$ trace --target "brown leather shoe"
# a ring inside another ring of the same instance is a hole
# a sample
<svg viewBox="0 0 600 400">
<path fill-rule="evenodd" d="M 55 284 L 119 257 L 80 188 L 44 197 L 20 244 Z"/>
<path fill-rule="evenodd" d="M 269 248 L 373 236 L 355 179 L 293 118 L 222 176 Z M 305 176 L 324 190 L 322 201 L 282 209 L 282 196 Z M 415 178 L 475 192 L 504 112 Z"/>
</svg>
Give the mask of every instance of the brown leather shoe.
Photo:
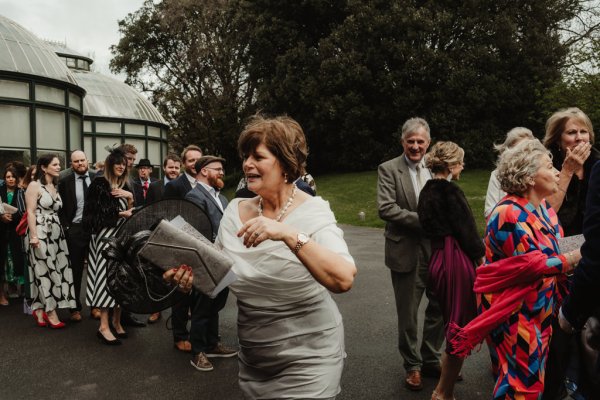
<svg viewBox="0 0 600 400">
<path fill-rule="evenodd" d="M 156 323 L 161 317 L 161 312 L 157 312 L 150 315 L 147 322 L 150 324 Z"/>
<path fill-rule="evenodd" d="M 178 350 L 184 352 L 191 352 L 192 347 L 190 342 L 186 340 L 182 340 L 184 341 L 178 341 L 174 343 L 174 347 Z"/>
<path fill-rule="evenodd" d="M 423 389 L 423 386 L 421 376 L 421 372 L 418 370 L 412 370 L 407 372 L 407 375 L 405 379 L 405 383 L 407 388 L 413 391 L 419 391 Z"/>
<path fill-rule="evenodd" d="M 79 311 L 76 311 L 72 312 L 70 317 L 70 321 L 75 322 L 80 322 L 82 321 L 82 317 L 80 312 Z"/>
<path fill-rule="evenodd" d="M 101 315 L 100 309 L 98 308 L 92 308 L 90 314 L 91 318 L 98 320 L 100 319 Z"/>
</svg>

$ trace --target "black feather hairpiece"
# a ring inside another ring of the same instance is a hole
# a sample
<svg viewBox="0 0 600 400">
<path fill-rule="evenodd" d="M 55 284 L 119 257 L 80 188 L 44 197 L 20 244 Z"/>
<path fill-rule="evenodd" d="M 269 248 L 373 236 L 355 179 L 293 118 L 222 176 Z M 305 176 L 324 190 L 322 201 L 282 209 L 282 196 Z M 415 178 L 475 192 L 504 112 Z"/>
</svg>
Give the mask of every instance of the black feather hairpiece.
<svg viewBox="0 0 600 400">
<path fill-rule="evenodd" d="M 113 156 L 124 157 L 125 157 L 125 153 L 121 147 L 114 144 L 113 147 L 107 146 L 105 146 L 105 150 Z"/>
</svg>

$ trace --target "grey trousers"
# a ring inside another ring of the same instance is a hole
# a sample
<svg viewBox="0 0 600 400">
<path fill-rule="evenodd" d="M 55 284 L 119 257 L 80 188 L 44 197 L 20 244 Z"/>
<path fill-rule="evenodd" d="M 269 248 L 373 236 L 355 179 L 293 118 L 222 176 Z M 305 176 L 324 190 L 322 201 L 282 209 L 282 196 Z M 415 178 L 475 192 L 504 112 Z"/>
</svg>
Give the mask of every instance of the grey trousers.
<svg viewBox="0 0 600 400">
<path fill-rule="evenodd" d="M 441 355 L 440 349 L 444 341 L 444 325 L 441 310 L 436 299 L 429 295 L 426 289 L 428 276 L 428 265 L 424 263 L 424 257 L 420 256 L 419 263 L 416 268 L 409 272 L 402 272 L 390 271 L 394 290 L 398 320 L 398 332 L 399 336 L 398 345 L 400 353 L 403 358 L 403 365 L 406 371 L 420 370 L 423 365 L 439 364 Z M 419 352 L 418 347 L 418 311 L 425 292 L 429 302 L 426 309 L 423 330 L 423 338 Z"/>
</svg>

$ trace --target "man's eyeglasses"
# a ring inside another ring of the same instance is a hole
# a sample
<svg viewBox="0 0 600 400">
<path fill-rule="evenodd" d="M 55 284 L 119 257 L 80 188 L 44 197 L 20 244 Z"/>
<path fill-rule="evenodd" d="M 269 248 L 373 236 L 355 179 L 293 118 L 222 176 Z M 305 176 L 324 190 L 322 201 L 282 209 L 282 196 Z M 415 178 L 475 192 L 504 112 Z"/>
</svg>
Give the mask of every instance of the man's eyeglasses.
<svg viewBox="0 0 600 400">
<path fill-rule="evenodd" d="M 205 167 L 203 168 L 208 169 L 216 171 L 220 173 L 225 173 L 225 170 L 222 168 L 215 168 L 209 167 Z"/>
</svg>

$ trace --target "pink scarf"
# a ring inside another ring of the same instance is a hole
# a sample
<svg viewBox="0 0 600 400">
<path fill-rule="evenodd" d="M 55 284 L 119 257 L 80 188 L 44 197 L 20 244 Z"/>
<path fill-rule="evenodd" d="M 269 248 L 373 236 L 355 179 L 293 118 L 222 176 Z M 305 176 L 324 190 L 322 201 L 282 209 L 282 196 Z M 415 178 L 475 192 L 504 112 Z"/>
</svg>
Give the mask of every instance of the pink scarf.
<svg viewBox="0 0 600 400">
<path fill-rule="evenodd" d="M 524 298 L 532 292 L 536 292 L 536 287 L 547 271 L 547 256 L 539 250 L 503 259 L 485 266 L 477 267 L 477 276 L 474 286 L 474 293 L 498 293 L 490 307 L 462 328 L 454 323 L 450 324 L 449 328 L 452 336 L 451 343 L 455 350 L 454 354 L 460 357 L 466 357 L 475 346 L 483 341 L 486 336 L 495 328 L 504 322 L 514 313 L 518 311 Z"/>
</svg>

